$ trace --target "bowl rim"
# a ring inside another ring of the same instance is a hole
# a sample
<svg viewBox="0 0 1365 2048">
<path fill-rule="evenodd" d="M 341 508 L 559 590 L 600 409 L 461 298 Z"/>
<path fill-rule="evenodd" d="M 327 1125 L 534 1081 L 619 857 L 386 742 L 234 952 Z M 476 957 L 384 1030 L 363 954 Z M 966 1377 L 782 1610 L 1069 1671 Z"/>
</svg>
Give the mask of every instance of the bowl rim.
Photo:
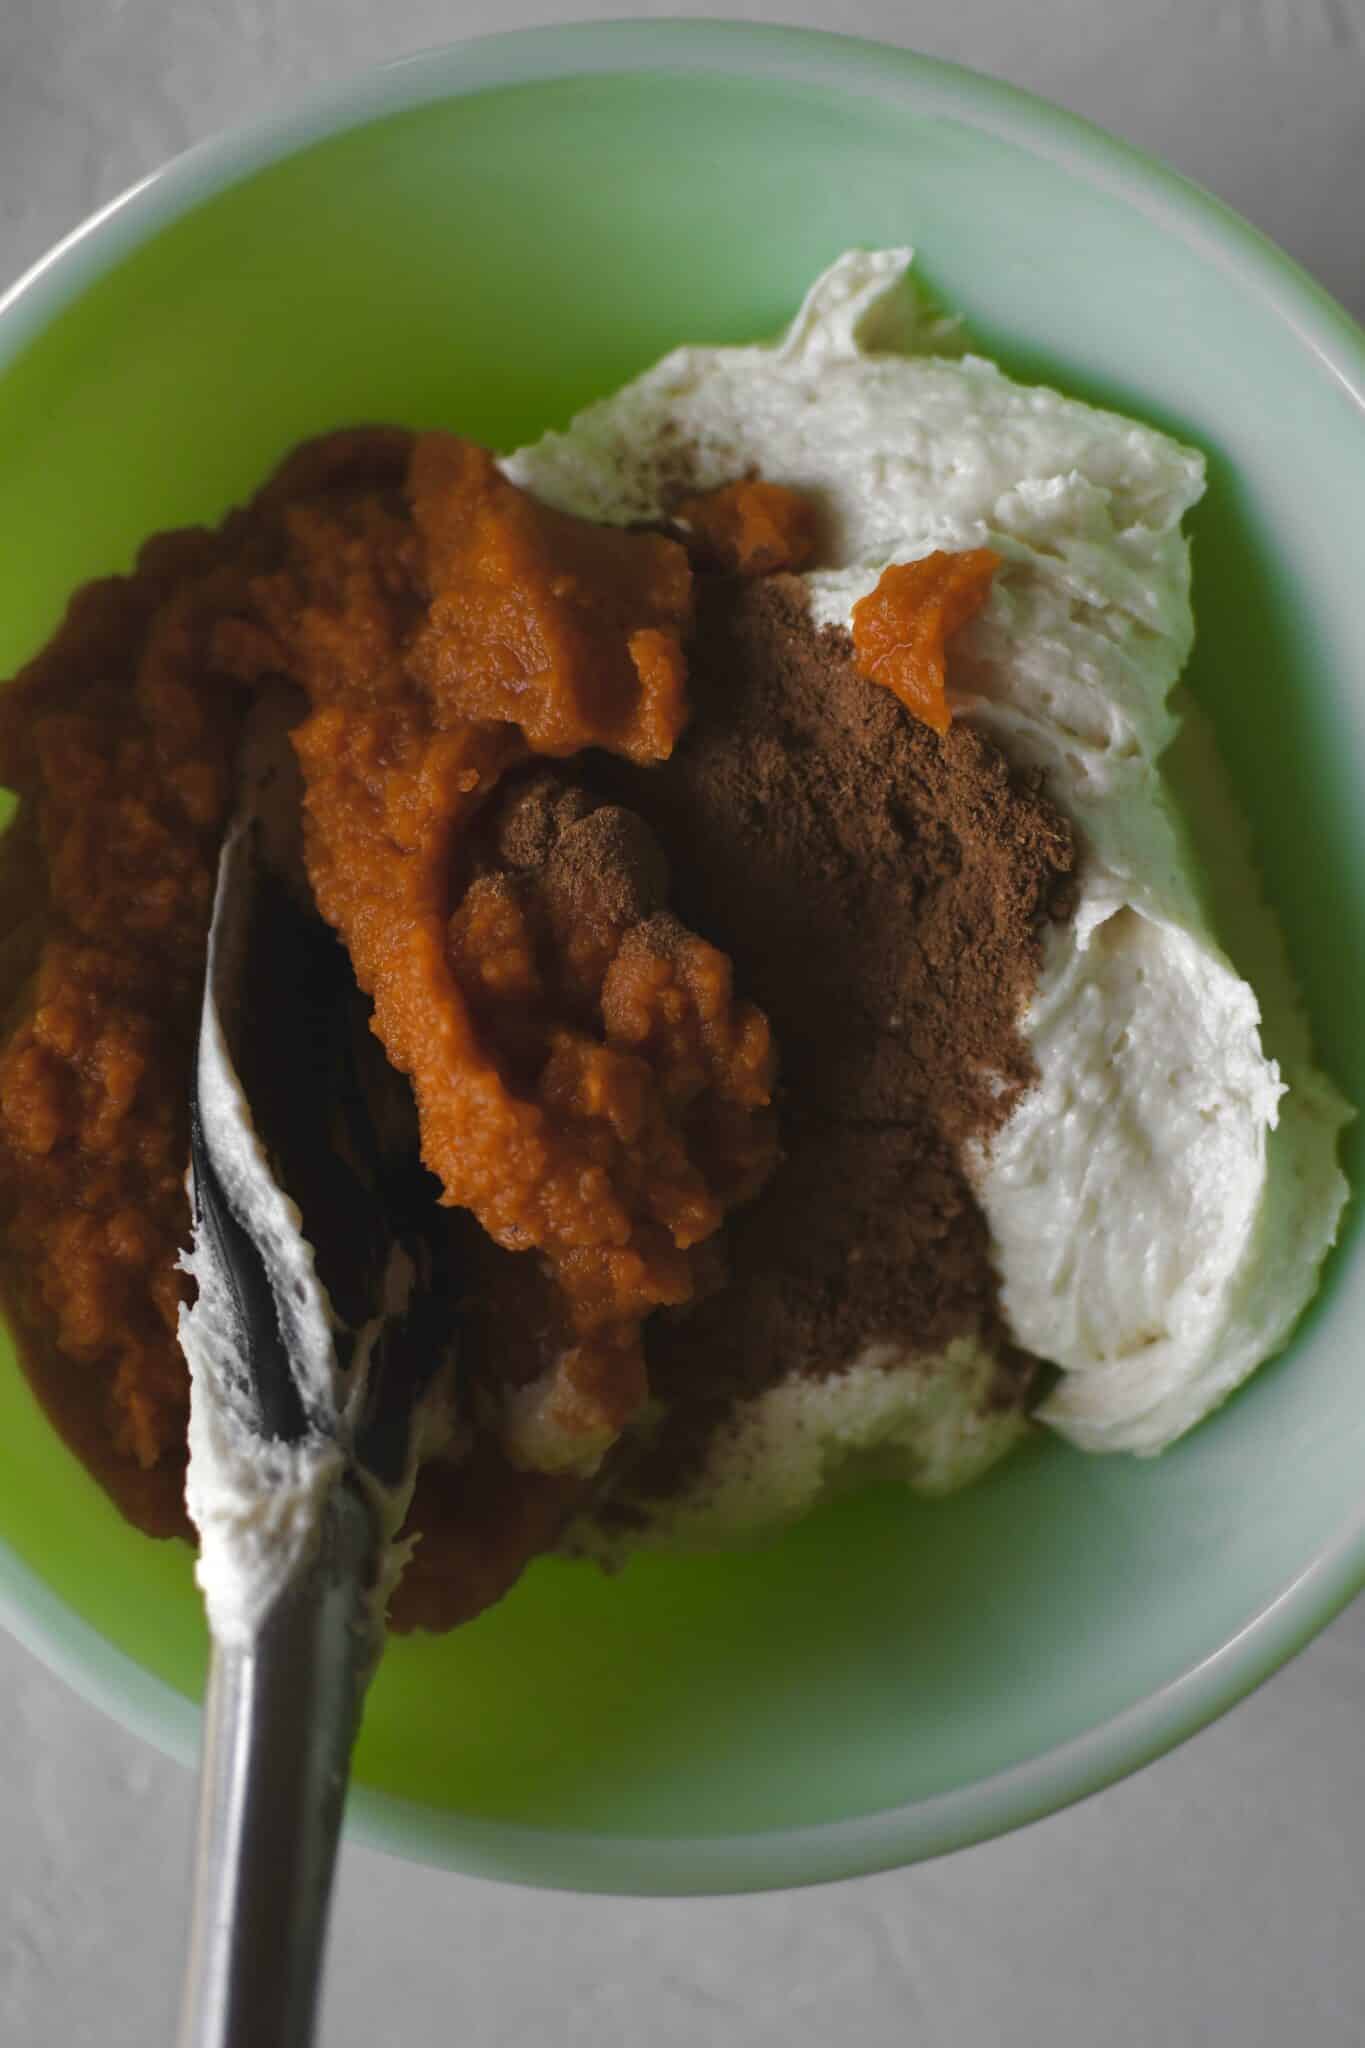
<svg viewBox="0 0 1365 2048">
<path fill-rule="evenodd" d="M 942 116 L 1041 157 L 1133 207 L 1254 292 L 1365 415 L 1365 331 L 1300 266 L 1225 204 L 1143 152 L 1038 96 L 946 61 L 876 42 L 818 31 L 715 20 L 656 19 L 532 28 L 440 45 L 366 71 L 187 150 L 98 210 L 36 261 L 0 297 L 0 374 L 67 308 L 145 241 L 229 186 L 327 137 L 432 102 L 573 77 L 662 71 L 733 75 L 882 100 L 917 114 Z M 357 1784 L 348 1800 L 347 1833 L 371 1847 L 475 1875 L 563 1890 L 636 1895 L 726 1894 L 825 1882 L 909 1864 L 1007 1832 L 1086 1797 L 1160 1756 L 1227 1710 L 1293 1655 L 1365 1585 L 1365 1500 L 1335 1540 L 1230 1639 L 1177 1677 L 1106 1722 L 985 1778 L 930 1798 L 835 1822 L 722 1837 L 653 1838 L 534 1827 L 437 1811 Z M 0 1539 L 0 1624 L 86 1700 L 191 1767 L 198 1747 L 199 1707 L 137 1664 L 68 1608 Z"/>
</svg>

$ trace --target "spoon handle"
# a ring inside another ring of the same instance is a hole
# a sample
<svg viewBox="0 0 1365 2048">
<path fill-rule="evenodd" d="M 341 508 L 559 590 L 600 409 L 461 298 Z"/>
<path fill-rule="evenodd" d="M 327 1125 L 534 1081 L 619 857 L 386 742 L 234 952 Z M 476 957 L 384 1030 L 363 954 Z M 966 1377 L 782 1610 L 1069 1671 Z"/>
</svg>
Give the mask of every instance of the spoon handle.
<svg viewBox="0 0 1365 2048">
<path fill-rule="evenodd" d="M 348 1482 L 335 1488 L 324 1510 L 317 1555 L 245 1645 L 214 1643 L 204 1715 L 200 1802 L 189 1948 L 178 2048 L 305 2048 L 312 2042 L 332 1879 L 352 1748 L 375 1646 L 362 1588 L 375 1554 L 369 1507 Z"/>
</svg>

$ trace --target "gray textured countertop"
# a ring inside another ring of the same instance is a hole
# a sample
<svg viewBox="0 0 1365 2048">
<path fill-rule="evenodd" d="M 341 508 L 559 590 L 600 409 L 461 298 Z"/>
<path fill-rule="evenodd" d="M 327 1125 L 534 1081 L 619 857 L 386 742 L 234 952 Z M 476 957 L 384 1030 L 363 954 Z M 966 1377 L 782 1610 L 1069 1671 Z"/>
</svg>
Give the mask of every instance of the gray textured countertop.
<svg viewBox="0 0 1365 2048">
<path fill-rule="evenodd" d="M 325 2048 L 424 2048 L 453 2040 L 481 2048 L 678 2048 L 712 2039 L 731 2048 L 828 2048 L 828 2043 L 1145 2048 L 1234 2041 L 1241 2048 L 1353 2048 L 1365 2037 L 1365 1740 L 1365 1605 L 1357 1603 L 1300 1659 L 1220 1724 L 1126 1784 L 1019 1835 L 916 1870 L 807 1892 L 718 1902 L 622 1902 L 511 1891 L 346 1849 L 341 1870 L 323 2033 Z M 877 0 L 736 7 L 747 18 L 851 29 L 961 60 L 1042 92 L 1165 157 L 1251 217 L 1365 319 L 1365 0 L 955 0 L 951 8 Z M 194 139 L 368 63 L 466 32 L 627 11 L 623 3 L 528 6 L 512 0 L 0 0 L 0 285 L 102 200 Z M 12 2048 L 147 2048 L 170 2039 L 181 1952 L 193 1785 L 184 1773 L 95 1714 L 0 1636 L 0 2044 Z M 715 13 L 673 0 L 638 14 Z"/>
</svg>

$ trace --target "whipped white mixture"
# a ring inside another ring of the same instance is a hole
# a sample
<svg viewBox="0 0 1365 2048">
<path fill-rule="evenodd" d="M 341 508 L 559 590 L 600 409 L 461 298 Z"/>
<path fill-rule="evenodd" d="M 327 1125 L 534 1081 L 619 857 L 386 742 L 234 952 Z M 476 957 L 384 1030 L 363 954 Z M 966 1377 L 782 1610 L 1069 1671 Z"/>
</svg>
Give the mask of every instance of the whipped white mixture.
<svg viewBox="0 0 1365 2048">
<path fill-rule="evenodd" d="M 1220 949 L 1203 906 L 1198 870 L 1159 764 L 1181 725 L 1170 698 L 1192 643 L 1189 552 L 1179 522 L 1204 489 L 1203 458 L 1158 432 L 1043 389 L 1021 386 L 964 349 L 954 325 L 933 315 L 908 281 L 909 250 L 847 253 L 816 282 L 786 336 L 771 347 L 679 348 L 630 386 L 504 463 L 513 480 L 565 510 L 612 523 L 655 518 L 668 509 L 682 449 L 690 451 L 689 489 L 708 490 L 752 471 L 813 498 L 822 518 L 821 566 L 804 576 L 815 621 L 843 625 L 889 563 L 988 545 L 1004 559 L 985 609 L 953 642 L 948 685 L 954 713 L 981 727 L 1014 763 L 1041 767 L 1049 797 L 1074 821 L 1082 860 L 1075 919 L 1050 934 L 1036 997 L 1022 1023 L 1041 1076 L 995 1139 L 969 1163 L 993 1240 L 1003 1311 L 1016 1341 L 1064 1370 L 1043 1417 L 1082 1447 L 1155 1452 L 1187 1430 L 1284 1341 L 1311 1293 L 1346 1197 L 1335 1141 L 1349 1110 L 1311 1063 L 1306 1032 L 1273 942 L 1262 943 L 1279 1041 L 1268 1048 L 1257 995 Z M 948 1357 L 825 1361 L 834 1379 L 779 1388 L 742 1411 L 697 1496 L 679 1509 L 668 1536 L 709 1535 L 808 1507 L 851 1469 L 892 1468 L 927 1491 L 963 1482 L 1006 1448 L 1022 1425 L 981 1411 L 986 1355 L 961 1339 Z M 773 1473 L 760 1501 L 739 1474 Z"/>
</svg>

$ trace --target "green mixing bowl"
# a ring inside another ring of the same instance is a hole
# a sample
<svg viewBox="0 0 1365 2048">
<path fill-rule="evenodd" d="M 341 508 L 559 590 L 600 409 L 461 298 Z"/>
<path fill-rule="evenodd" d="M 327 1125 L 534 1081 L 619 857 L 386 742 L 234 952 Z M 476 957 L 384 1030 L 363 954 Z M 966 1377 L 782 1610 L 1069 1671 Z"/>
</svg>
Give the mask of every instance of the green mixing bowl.
<svg viewBox="0 0 1365 2048">
<path fill-rule="evenodd" d="M 1194 674 L 1248 811 L 1328 1067 L 1355 1101 L 1365 1100 L 1365 586 L 1356 552 L 1365 504 L 1365 337 L 1299 270 L 1219 205 L 1126 147 L 1029 96 L 945 65 L 838 38 L 702 22 L 532 31 L 404 61 L 288 116 L 192 152 L 68 239 L 0 305 L 0 674 L 43 641 L 76 583 L 125 565 L 148 532 L 221 514 L 298 438 L 349 421 L 443 424 L 506 448 L 560 421 L 680 340 L 746 340 L 777 330 L 814 274 L 848 244 L 915 243 L 924 276 L 1008 369 L 1152 419 L 1209 451 L 1211 489 L 1194 522 L 1199 645 Z M 394 1642 L 369 1702 L 350 1817 L 362 1838 L 471 1872 L 576 1888 L 647 1892 L 734 1890 L 832 1878 L 927 1856 L 1038 1817 L 1149 1759 L 1218 1713 L 1288 1656 L 1365 1582 L 1365 1264 L 1353 1215 L 1320 1300 L 1291 1348 L 1210 1423 L 1156 1463 L 1084 1456 L 1042 1441 L 962 1498 L 933 1506 L 884 1490 L 822 1515 L 767 1548 L 699 1561 L 638 1561 L 613 1581 L 587 1567 L 541 1562 L 502 1606 L 455 1636 Z M 135 1535 L 53 1435 L 8 1352 L 0 1361 L 0 1615 L 81 1691 L 182 1757 L 193 1753 L 205 1642 L 187 1550 Z"/>
</svg>

